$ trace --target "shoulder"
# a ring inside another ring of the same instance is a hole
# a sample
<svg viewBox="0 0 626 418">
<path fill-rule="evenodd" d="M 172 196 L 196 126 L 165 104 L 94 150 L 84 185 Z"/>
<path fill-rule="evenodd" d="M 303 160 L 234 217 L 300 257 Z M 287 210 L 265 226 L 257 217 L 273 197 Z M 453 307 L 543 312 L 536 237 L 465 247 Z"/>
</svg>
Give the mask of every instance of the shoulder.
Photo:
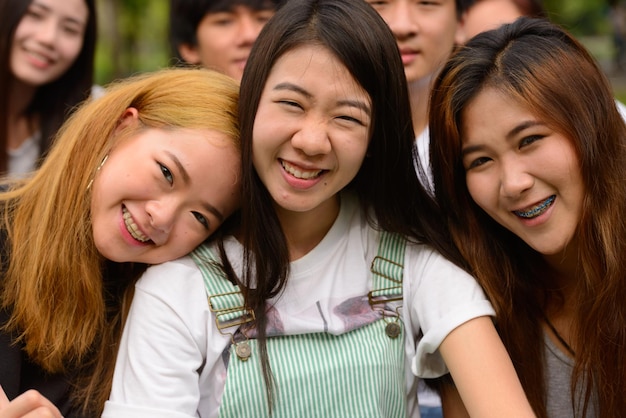
<svg viewBox="0 0 626 418">
<path fill-rule="evenodd" d="M 483 290 L 472 275 L 427 245 L 417 243 L 407 242 L 404 277 L 413 292 L 429 295 L 436 294 L 460 302 L 465 300 L 486 299 Z"/>
<path fill-rule="evenodd" d="M 147 293 L 159 298 L 170 299 L 174 298 L 178 295 L 190 294 L 194 292 L 203 291 L 204 287 L 201 272 L 190 256 L 186 256 L 179 259 L 152 266 L 148 268 L 135 285 L 137 291 Z"/>
<path fill-rule="evenodd" d="M 430 273 L 443 274 L 447 275 L 452 274 L 472 278 L 467 272 L 452 262 L 430 246 L 425 244 L 407 241 L 406 248 L 406 255 L 405 266 L 414 271 L 416 270 Z"/>
</svg>

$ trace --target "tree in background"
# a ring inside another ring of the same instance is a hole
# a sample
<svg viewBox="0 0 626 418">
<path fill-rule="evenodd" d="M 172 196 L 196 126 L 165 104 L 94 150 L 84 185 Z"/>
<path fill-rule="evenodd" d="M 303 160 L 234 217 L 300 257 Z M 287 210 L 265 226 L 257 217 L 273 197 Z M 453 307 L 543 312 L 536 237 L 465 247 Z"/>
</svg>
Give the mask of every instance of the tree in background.
<svg viewBox="0 0 626 418">
<path fill-rule="evenodd" d="M 167 40 L 169 7 L 167 0 L 97 0 L 99 15 L 99 34 L 96 61 L 96 71 L 95 78 L 97 83 L 105 84 L 115 79 L 128 76 L 134 73 L 155 70 L 167 66 L 170 59 Z"/>
</svg>

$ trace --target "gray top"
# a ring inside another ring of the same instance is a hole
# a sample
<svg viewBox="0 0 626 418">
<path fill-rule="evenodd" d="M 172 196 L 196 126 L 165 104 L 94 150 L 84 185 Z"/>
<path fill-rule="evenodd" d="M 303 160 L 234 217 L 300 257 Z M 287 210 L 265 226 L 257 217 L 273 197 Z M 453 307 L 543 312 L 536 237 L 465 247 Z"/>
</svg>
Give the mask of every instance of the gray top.
<svg viewBox="0 0 626 418">
<path fill-rule="evenodd" d="M 544 333 L 546 369 L 544 371 L 547 388 L 547 413 L 550 418 L 570 418 L 580 416 L 574 414 L 571 399 L 571 376 L 574 364 L 574 360 L 569 357 L 554 344 L 546 333 Z M 591 405 L 587 414 L 587 418 L 594 418 L 597 416 L 595 410 L 594 405 Z"/>
</svg>

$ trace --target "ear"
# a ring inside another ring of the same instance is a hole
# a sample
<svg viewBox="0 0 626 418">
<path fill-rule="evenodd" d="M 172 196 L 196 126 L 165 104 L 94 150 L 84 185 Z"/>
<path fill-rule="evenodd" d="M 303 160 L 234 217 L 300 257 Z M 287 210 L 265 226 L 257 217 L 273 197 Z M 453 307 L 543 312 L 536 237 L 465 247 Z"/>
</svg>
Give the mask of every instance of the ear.
<svg viewBox="0 0 626 418">
<path fill-rule="evenodd" d="M 133 107 L 128 107 L 124 112 L 121 118 L 119 119 L 118 124 L 115 130 L 115 134 L 126 128 L 138 122 L 138 110 Z"/>
<path fill-rule="evenodd" d="M 196 65 L 201 64 L 201 60 L 200 55 L 198 51 L 198 46 L 186 43 L 183 43 L 178 46 L 178 51 L 183 60 L 187 63 L 192 65 Z"/>
</svg>

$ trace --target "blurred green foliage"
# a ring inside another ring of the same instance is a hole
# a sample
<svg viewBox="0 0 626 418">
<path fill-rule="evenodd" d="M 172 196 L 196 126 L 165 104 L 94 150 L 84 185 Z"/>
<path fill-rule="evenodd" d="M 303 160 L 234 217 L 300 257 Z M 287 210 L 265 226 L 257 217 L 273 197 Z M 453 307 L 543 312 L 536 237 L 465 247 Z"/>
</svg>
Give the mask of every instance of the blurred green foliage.
<svg viewBox="0 0 626 418">
<path fill-rule="evenodd" d="M 168 0 L 97 0 L 99 33 L 98 44 L 96 54 L 96 68 L 95 79 L 98 84 L 105 84 L 113 80 L 139 72 L 151 71 L 169 65 L 170 53 L 168 42 L 168 22 L 169 4 Z"/>
<path fill-rule="evenodd" d="M 609 9 L 608 0 L 543 0 L 544 5 L 551 19 L 565 27 L 577 36 L 609 34 L 611 29 L 607 18 Z"/>
</svg>

